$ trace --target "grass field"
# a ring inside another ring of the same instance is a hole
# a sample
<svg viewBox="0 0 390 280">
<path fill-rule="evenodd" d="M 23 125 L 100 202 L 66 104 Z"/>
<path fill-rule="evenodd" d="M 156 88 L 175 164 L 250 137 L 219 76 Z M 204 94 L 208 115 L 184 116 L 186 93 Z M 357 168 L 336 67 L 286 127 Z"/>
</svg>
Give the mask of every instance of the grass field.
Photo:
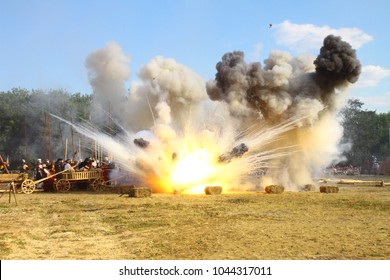
<svg viewBox="0 0 390 280">
<path fill-rule="evenodd" d="M 29 195 L 17 194 L 18 205 L 8 203 L 8 193 L 0 199 L 0 259 L 7 260 L 25 259 L 30 260 L 100 259 L 107 260 L 129 259 L 146 260 L 210 260 L 215 259 L 228 260 L 232 259 L 247 260 L 267 259 L 272 260 L 350 259 L 355 260 L 390 260 L 390 187 L 340 185 L 339 184 L 339 193 L 325 194 L 318 191 L 310 192 L 285 192 L 281 194 L 267 194 L 263 191 L 253 192 L 225 193 L 218 195 L 181 195 L 155 194 L 147 198 L 132 198 L 112 193 L 98 193 L 78 191 L 72 191 L 68 193 L 51 193 L 35 192 Z"/>
</svg>

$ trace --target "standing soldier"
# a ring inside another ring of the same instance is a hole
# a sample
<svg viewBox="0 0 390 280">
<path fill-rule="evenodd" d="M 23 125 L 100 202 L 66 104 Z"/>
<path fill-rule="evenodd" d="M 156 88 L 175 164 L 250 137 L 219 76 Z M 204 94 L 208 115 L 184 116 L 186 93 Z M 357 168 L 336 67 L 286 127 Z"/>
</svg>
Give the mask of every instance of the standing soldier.
<svg viewBox="0 0 390 280">
<path fill-rule="evenodd" d="M 36 176 L 35 174 L 36 181 L 37 180 L 38 180 L 44 177 L 44 173 L 43 168 L 42 161 L 41 159 L 37 159 L 37 163 L 35 169 Z"/>
<path fill-rule="evenodd" d="M 47 179 L 43 182 L 43 187 L 44 191 L 54 191 L 53 186 L 55 178 L 56 177 L 51 177 Z M 45 177 L 48 177 L 54 174 L 54 169 L 52 165 L 49 165 L 43 164 L 43 170 L 45 174 Z"/>
<path fill-rule="evenodd" d="M 25 173 L 30 170 L 29 166 L 28 165 L 25 160 L 26 159 L 22 159 L 21 166 L 18 167 L 20 168 L 18 168 L 20 172 L 21 173 Z"/>
<path fill-rule="evenodd" d="M 36 163 L 35 172 L 35 179 L 38 180 L 39 180 L 45 177 L 45 173 L 43 168 L 42 161 L 40 158 L 38 158 Z M 37 184 L 37 189 L 42 189 L 43 187 L 43 182 L 41 182 Z"/>
<path fill-rule="evenodd" d="M 72 164 L 72 160 L 70 159 L 68 159 L 65 161 L 64 170 L 73 171 L 74 171 Z"/>
<path fill-rule="evenodd" d="M 64 170 L 64 165 L 63 160 L 62 158 L 58 158 L 54 165 L 55 174 L 56 173 L 57 173 Z M 62 178 L 62 174 L 60 174 L 56 176 L 56 180 L 57 178 L 58 180 Z"/>
</svg>

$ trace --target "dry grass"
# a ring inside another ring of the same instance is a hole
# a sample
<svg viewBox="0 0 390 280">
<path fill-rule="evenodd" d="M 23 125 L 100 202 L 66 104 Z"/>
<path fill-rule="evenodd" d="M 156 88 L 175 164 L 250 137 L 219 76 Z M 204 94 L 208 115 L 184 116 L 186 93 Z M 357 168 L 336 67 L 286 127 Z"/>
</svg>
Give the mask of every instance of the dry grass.
<svg viewBox="0 0 390 280">
<path fill-rule="evenodd" d="M 4 195 L 0 200 L 0 214 L 2 227 L 0 229 L 0 259 L 61 259 L 184 259 L 188 260 L 235 259 L 303 259 L 390 259 L 390 188 L 353 186 L 341 185 L 339 193 L 328 194 L 318 192 L 285 192 L 279 195 L 271 195 L 261 192 L 224 193 L 218 196 L 200 195 L 174 195 L 154 194 L 150 197 L 142 198 L 133 198 L 111 193 L 96 193 L 76 191 L 68 193 L 34 193 L 30 195 L 17 194 L 18 206 L 14 203 L 8 204 L 8 196 Z"/>
</svg>

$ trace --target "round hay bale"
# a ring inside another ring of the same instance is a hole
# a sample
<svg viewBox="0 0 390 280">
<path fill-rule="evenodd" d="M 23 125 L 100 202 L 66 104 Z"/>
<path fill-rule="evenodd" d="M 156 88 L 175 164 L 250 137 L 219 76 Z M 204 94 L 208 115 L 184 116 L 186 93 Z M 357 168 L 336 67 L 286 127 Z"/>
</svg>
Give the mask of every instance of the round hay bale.
<svg viewBox="0 0 390 280">
<path fill-rule="evenodd" d="M 150 197 L 152 192 L 151 193 L 151 189 L 142 187 L 136 187 L 129 190 L 129 197 L 138 197 L 136 198 L 145 197 Z"/>
<path fill-rule="evenodd" d="M 320 186 L 320 192 L 323 193 L 337 193 L 339 192 L 339 188 L 336 186 Z"/>
<path fill-rule="evenodd" d="M 134 186 L 136 185 L 129 185 L 125 184 L 123 185 L 112 187 L 112 192 L 119 194 L 121 195 L 119 196 L 123 196 L 125 194 L 129 194 L 130 190 L 136 187 Z"/>
<path fill-rule="evenodd" d="M 173 194 L 178 195 L 180 195 L 182 193 L 181 190 L 175 189 L 173 190 Z"/>
<path fill-rule="evenodd" d="M 299 191 L 303 192 L 307 192 L 314 191 L 316 190 L 316 186 L 312 184 L 307 184 L 299 188 Z"/>
<path fill-rule="evenodd" d="M 280 194 L 284 192 L 284 187 L 280 185 L 270 185 L 266 187 L 265 190 L 266 193 Z"/>
<path fill-rule="evenodd" d="M 204 190 L 207 195 L 218 195 L 222 193 L 222 187 L 220 186 L 207 186 Z"/>
</svg>

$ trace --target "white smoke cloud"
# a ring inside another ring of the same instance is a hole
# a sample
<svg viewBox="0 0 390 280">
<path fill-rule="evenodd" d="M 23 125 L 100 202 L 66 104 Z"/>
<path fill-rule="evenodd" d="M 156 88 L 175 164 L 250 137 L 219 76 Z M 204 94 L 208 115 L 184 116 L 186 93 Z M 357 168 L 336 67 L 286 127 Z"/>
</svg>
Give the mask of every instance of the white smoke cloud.
<svg viewBox="0 0 390 280">
<path fill-rule="evenodd" d="M 342 39 L 350 43 L 353 48 L 358 49 L 363 45 L 373 40 L 372 36 L 357 28 L 332 28 L 328 26 L 316 26 L 312 24 L 296 24 L 286 20 L 279 24 L 272 26 L 275 31 L 276 43 L 280 45 L 284 45 L 293 50 L 301 52 L 317 50 L 321 47 L 324 36 L 325 37 L 329 34 L 333 34 L 342 37 Z"/>
<path fill-rule="evenodd" d="M 131 124 L 132 127 L 139 125 L 138 121 L 140 116 L 146 113 L 154 117 L 153 121 L 147 128 L 158 125 L 158 131 L 167 137 L 174 137 L 174 128 L 168 129 L 169 126 L 173 125 L 172 119 L 182 127 L 190 116 L 196 112 L 199 103 L 208 98 L 207 97 L 205 86 L 205 81 L 197 74 L 187 67 L 177 62 L 173 59 L 158 56 L 142 67 L 139 73 L 141 81 L 132 87 L 132 91 L 130 97 L 129 107 L 135 124 Z"/>
<path fill-rule="evenodd" d="M 255 48 L 252 54 L 252 60 L 254 61 L 258 61 L 261 57 L 261 53 L 264 47 L 265 46 L 261 43 L 257 43 L 255 46 Z"/>
<path fill-rule="evenodd" d="M 124 102 L 127 94 L 125 83 L 130 76 L 131 72 L 128 65 L 130 57 L 123 54 L 121 46 L 114 42 L 108 42 L 104 48 L 93 51 L 87 58 L 85 64 L 88 70 L 88 74 L 91 85 L 93 89 L 93 101 L 96 106 L 94 109 L 95 115 L 93 116 L 104 115 L 109 111 L 109 107 L 116 108 L 112 112 L 113 116 L 119 118 L 123 117 Z"/>
<path fill-rule="evenodd" d="M 376 86 L 384 79 L 388 77 L 390 77 L 390 70 L 384 68 L 380 66 L 371 65 L 367 65 L 362 67 L 362 72 L 359 80 L 355 85 L 354 87 L 372 87 Z"/>
</svg>

